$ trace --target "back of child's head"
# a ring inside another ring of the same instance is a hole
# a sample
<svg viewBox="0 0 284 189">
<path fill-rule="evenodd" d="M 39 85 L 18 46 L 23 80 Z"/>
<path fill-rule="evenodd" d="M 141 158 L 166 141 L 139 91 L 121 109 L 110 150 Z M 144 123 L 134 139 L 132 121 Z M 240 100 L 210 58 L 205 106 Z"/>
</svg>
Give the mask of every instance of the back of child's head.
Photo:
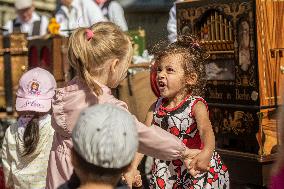
<svg viewBox="0 0 284 189">
<path fill-rule="evenodd" d="M 159 64 L 161 61 L 165 61 L 170 56 L 176 56 L 177 60 L 182 61 L 182 65 L 184 69 L 185 75 L 189 75 L 192 73 L 197 73 L 197 81 L 195 85 L 187 87 L 189 91 L 192 95 L 201 95 L 204 93 L 204 89 L 206 82 L 205 64 L 208 57 L 208 54 L 205 49 L 195 36 L 184 36 L 182 35 L 177 37 L 177 41 L 163 47 L 160 43 L 154 48 L 156 52 L 155 53 L 155 64 Z"/>
<path fill-rule="evenodd" d="M 74 146 L 73 149 L 73 163 L 79 177 L 81 172 L 82 173 L 90 178 L 92 182 L 101 182 L 115 185 L 120 175 L 130 164 L 134 157 L 138 147 L 138 136 L 133 116 L 128 112 L 114 105 L 108 104 L 98 104 L 100 105 L 95 105 L 84 110 L 80 115 L 76 125 L 72 132 L 72 138 Z"/>
<path fill-rule="evenodd" d="M 18 125 L 21 126 L 26 126 L 23 138 L 24 144 L 25 149 L 24 154 L 25 155 L 31 154 L 36 148 L 39 138 L 38 118 L 43 115 L 49 112 L 51 108 L 52 99 L 55 93 L 56 86 L 56 82 L 52 74 L 45 70 L 41 68 L 35 68 L 30 70 L 23 74 L 19 82 L 19 86 L 16 95 L 16 109 L 21 116 L 26 116 L 29 120 L 27 125 Z M 20 122 L 19 124 L 25 124 Z"/>
<path fill-rule="evenodd" d="M 85 81 L 91 90 L 97 95 L 101 94 L 101 89 L 96 82 L 92 81 L 94 76 L 98 76 L 102 74 L 109 74 L 104 70 L 106 61 L 113 59 L 117 59 L 122 62 L 125 60 L 130 59 L 132 46 L 129 38 L 119 27 L 114 24 L 110 22 L 100 22 L 95 24 L 89 28 L 79 28 L 72 33 L 69 40 L 68 55 L 69 61 L 71 65 L 76 71 L 78 76 Z"/>
</svg>

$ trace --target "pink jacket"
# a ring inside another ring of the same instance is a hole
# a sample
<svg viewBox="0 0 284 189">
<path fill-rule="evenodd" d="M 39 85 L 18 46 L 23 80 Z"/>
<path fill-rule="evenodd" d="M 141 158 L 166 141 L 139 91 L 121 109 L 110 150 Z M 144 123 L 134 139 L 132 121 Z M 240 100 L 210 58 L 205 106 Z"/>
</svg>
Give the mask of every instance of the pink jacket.
<svg viewBox="0 0 284 189">
<path fill-rule="evenodd" d="M 107 86 L 101 85 L 104 94 L 96 97 L 84 83 L 77 78 L 75 78 L 71 81 L 70 81 L 67 87 L 57 89 L 53 104 L 53 108 L 52 125 L 55 131 L 52 148 L 50 154 L 47 178 L 47 188 L 53 189 L 56 188 L 69 179 L 73 171 L 73 167 L 71 163 L 71 159 L 70 155 L 72 146 L 71 133 L 81 110 L 91 105 L 107 103 L 115 104 L 128 111 L 126 103 L 123 102 L 117 99 L 111 94 L 111 90 Z M 137 126 L 139 137 L 139 152 L 156 158 L 167 160 L 179 159 L 185 148 L 184 144 L 179 139 L 158 127 L 147 127 L 137 120 Z"/>
</svg>

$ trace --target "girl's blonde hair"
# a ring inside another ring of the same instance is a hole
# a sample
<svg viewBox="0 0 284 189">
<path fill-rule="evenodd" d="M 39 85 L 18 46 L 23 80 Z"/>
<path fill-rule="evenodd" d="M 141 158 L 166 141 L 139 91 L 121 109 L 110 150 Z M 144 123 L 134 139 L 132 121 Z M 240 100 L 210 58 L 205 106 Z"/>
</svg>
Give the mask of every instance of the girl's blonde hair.
<svg viewBox="0 0 284 189">
<path fill-rule="evenodd" d="M 106 62 L 111 59 L 119 59 L 119 61 L 123 61 L 130 56 L 131 48 L 131 43 L 129 38 L 119 27 L 114 24 L 110 22 L 100 22 L 93 25 L 89 28 L 79 28 L 75 30 L 72 34 L 69 39 L 68 52 L 68 59 L 70 64 L 75 70 L 80 79 L 83 79 L 91 90 L 97 95 L 103 94 L 102 93 L 101 87 L 93 80 L 93 76 L 97 76 L 102 74 L 106 74 L 103 69 Z M 92 33 L 91 37 L 87 36 L 88 31 Z"/>
</svg>

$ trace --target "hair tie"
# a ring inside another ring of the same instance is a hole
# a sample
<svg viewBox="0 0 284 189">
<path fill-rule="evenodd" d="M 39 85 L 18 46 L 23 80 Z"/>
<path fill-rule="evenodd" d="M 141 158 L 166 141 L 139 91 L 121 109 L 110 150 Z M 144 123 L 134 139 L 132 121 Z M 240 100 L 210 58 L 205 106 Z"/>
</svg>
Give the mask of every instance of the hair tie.
<svg viewBox="0 0 284 189">
<path fill-rule="evenodd" d="M 88 41 L 93 38 L 94 34 L 92 30 L 88 29 L 86 29 L 86 37 Z"/>
<path fill-rule="evenodd" d="M 192 43 L 192 46 L 195 48 L 200 48 L 200 44 L 199 43 L 195 41 L 195 42 Z"/>
</svg>

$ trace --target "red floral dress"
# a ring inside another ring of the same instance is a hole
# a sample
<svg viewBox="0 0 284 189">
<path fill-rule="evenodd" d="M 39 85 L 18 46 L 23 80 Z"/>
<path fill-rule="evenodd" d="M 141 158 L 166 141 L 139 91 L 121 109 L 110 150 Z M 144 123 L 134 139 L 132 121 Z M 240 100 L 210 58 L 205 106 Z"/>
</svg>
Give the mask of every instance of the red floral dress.
<svg viewBox="0 0 284 189">
<path fill-rule="evenodd" d="M 211 166 L 208 172 L 200 174 L 193 178 L 188 172 L 185 166 L 183 166 L 183 161 L 179 159 L 171 161 L 166 161 L 155 159 L 152 170 L 152 177 L 150 181 L 150 188 L 159 189 L 223 189 L 229 189 L 229 175 L 227 167 L 223 163 L 218 153 L 214 152 L 210 162 Z M 202 149 L 202 143 L 194 116 L 192 112 L 193 107 L 198 101 L 202 101 L 207 107 L 207 103 L 201 97 L 189 96 L 182 101 L 177 107 L 170 109 L 163 106 L 165 99 L 160 98 L 157 102 L 152 124 L 161 127 L 179 138 L 188 148 L 197 149 Z"/>
</svg>

